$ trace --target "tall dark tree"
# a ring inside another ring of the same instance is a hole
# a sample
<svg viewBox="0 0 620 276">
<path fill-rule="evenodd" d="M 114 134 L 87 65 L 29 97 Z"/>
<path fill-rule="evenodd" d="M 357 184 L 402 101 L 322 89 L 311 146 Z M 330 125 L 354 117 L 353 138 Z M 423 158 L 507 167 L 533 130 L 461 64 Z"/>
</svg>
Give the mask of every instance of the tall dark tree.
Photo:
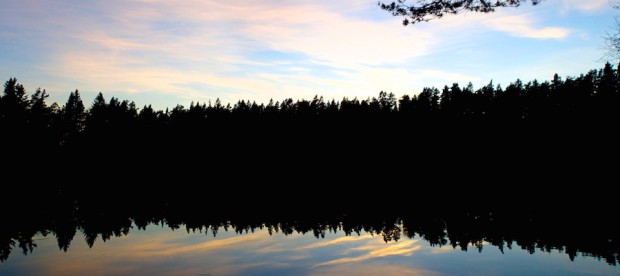
<svg viewBox="0 0 620 276">
<path fill-rule="evenodd" d="M 28 125 L 28 121 L 29 117 L 28 110 L 30 102 L 27 97 L 25 89 L 22 84 L 17 83 L 17 79 L 11 78 L 5 83 L 3 95 L 0 98 L 0 143 L 2 146 L 0 149 L 0 156 L 11 160 L 11 156 L 18 158 L 27 158 L 28 154 L 23 151 L 29 147 L 24 146 L 30 142 L 26 139 L 30 136 Z M 5 162 L 12 163 L 20 167 L 19 162 Z"/>
<path fill-rule="evenodd" d="M 105 99 L 102 93 L 100 92 L 96 97 L 90 109 L 90 115 L 94 115 L 91 113 L 104 113 L 107 106 Z"/>
<path fill-rule="evenodd" d="M 35 93 L 31 95 L 30 104 L 30 110 L 29 123 L 31 126 L 31 131 L 35 132 L 31 134 L 35 136 L 45 135 L 44 131 L 45 133 L 51 127 L 52 121 L 52 109 L 48 107 L 45 101 L 49 96 L 44 89 L 38 88 Z M 44 143 L 49 141 L 39 141 Z M 35 139 L 33 136 L 31 139 Z"/>
<path fill-rule="evenodd" d="M 394 94 L 382 91 L 379 93 L 379 97 L 378 101 L 380 110 L 390 112 L 395 110 L 397 106 L 397 104 L 396 106 L 397 100 Z"/>
<path fill-rule="evenodd" d="M 104 97 L 101 91 L 96 97 L 88 113 L 87 120 L 87 127 L 102 130 L 105 126 L 107 121 L 109 121 L 107 109 L 107 104 Z"/>
<path fill-rule="evenodd" d="M 37 114 L 43 113 L 47 111 L 48 108 L 45 102 L 45 99 L 49 97 L 49 94 L 47 94 L 45 89 L 41 90 L 41 88 L 38 88 L 34 94 L 31 97 L 30 103 L 31 107 L 31 112 Z"/>
<path fill-rule="evenodd" d="M 30 103 L 26 94 L 26 91 L 23 85 L 18 83 L 16 78 L 11 78 L 5 83 L 2 97 L 0 99 L 0 118 L 6 118 L 8 119 L 18 117 L 24 117 Z"/>
<path fill-rule="evenodd" d="M 65 119 L 67 126 L 67 131 L 72 132 L 78 132 L 83 130 L 85 123 L 86 115 L 85 108 L 78 90 L 73 91 L 70 95 L 67 102 L 63 108 L 63 115 Z"/>
<path fill-rule="evenodd" d="M 528 0 L 419 0 L 415 1 L 411 0 L 399 0 L 385 3 L 380 1 L 379 7 L 395 16 L 406 17 L 403 21 L 403 25 L 414 24 L 420 22 L 424 22 L 439 18 L 449 14 L 455 14 L 463 12 L 480 12 L 485 13 L 494 12 L 496 8 L 509 7 L 517 7 L 524 3 L 528 2 Z M 543 0 L 530 0 L 533 6 L 539 4 Z"/>
</svg>

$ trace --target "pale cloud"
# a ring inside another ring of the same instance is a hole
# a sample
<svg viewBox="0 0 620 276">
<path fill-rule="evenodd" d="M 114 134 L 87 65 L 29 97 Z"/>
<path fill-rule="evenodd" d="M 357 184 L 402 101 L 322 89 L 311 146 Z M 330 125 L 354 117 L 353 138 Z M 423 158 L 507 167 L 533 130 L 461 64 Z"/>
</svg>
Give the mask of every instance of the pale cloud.
<svg viewBox="0 0 620 276">
<path fill-rule="evenodd" d="M 354 64 L 367 64 L 400 63 L 408 59 L 418 56 L 423 55 L 431 44 L 431 35 L 414 29 L 407 29 L 360 19 L 346 18 L 337 13 L 322 10 L 318 7 L 293 7 L 273 14 L 272 20 L 276 20 L 288 14 L 306 14 L 311 15 L 302 20 L 298 20 L 284 24 L 252 24 L 247 31 L 248 36 L 263 42 L 268 48 L 288 52 L 300 52 L 317 61 L 330 63 L 334 68 Z"/>
<path fill-rule="evenodd" d="M 490 29 L 507 33 L 518 38 L 555 39 L 566 38 L 572 32 L 569 29 L 560 27 L 550 26 L 544 26 L 544 18 L 541 18 L 542 14 L 547 13 L 551 10 L 556 13 L 561 10 L 561 7 L 550 7 L 544 3 L 534 7 L 529 5 L 525 5 L 518 8 L 507 8 L 499 9 L 493 13 L 466 13 L 447 17 L 434 22 L 433 28 L 437 32 L 443 32 L 447 35 L 459 38 L 458 43 L 467 43 L 485 29 Z M 457 43 L 452 43 L 451 46 L 457 46 Z"/>
<path fill-rule="evenodd" d="M 155 22 L 164 22 L 169 25 L 181 22 L 191 29 L 183 29 L 184 32 L 193 32 L 191 39 L 201 39 L 207 41 L 213 41 L 223 49 L 240 46 L 246 51 L 248 46 L 287 52 L 297 52 L 305 54 L 311 59 L 332 63 L 372 63 L 401 62 L 409 58 L 422 55 L 431 42 L 430 34 L 412 29 L 405 29 L 363 18 L 344 16 L 347 11 L 359 9 L 359 1 L 346 1 L 341 5 L 335 5 L 325 1 L 314 2 L 306 1 L 280 1 L 276 2 L 252 1 L 241 5 L 232 2 L 210 1 L 185 1 L 181 3 L 172 3 L 168 1 L 141 1 L 148 3 L 147 7 L 129 9 L 121 13 L 120 20 L 123 27 L 127 25 L 131 28 Z M 161 32 L 156 29 L 150 29 L 147 37 L 152 37 Z M 184 38 L 181 44 L 188 44 Z"/>
<path fill-rule="evenodd" d="M 515 15 L 513 16 L 504 16 L 494 17 L 487 20 L 486 25 L 493 29 L 509 33 L 514 36 L 521 37 L 541 39 L 559 39 L 567 37 L 570 33 L 569 29 L 556 27 L 537 27 L 529 15 Z"/>
<path fill-rule="evenodd" d="M 114 1 L 98 4 L 101 20 L 90 19 L 77 13 L 74 17 L 49 17 L 47 21 L 57 26 L 50 36 L 63 38 L 52 41 L 47 48 L 52 53 L 37 66 L 39 70 L 71 86 L 52 85 L 45 88 L 59 88 L 59 93 L 65 93 L 75 88 L 140 96 L 157 91 L 188 101 L 220 98 L 225 102 L 247 99 L 265 102 L 269 99 L 308 98 L 318 94 L 337 99 L 347 96 L 375 96 L 381 90 L 402 91 L 404 87 L 411 87 L 412 74 L 401 68 L 376 69 L 376 65 L 403 64 L 426 53 L 434 42 L 433 36 L 427 32 L 379 22 L 359 16 L 347 16 L 369 7 L 368 3 L 356 1 L 280 1 L 274 2 L 252 1 L 241 4 L 218 1 L 184 1 L 180 3 L 158 0 L 134 0 L 124 2 Z M 256 52 L 275 51 L 285 55 L 282 59 L 257 60 Z M 327 69 L 317 72 L 310 70 L 307 66 L 313 64 Z M 51 6 L 52 2 L 44 2 L 42 6 Z M 286 55 L 295 55 L 288 60 Z"/>
<path fill-rule="evenodd" d="M 563 0 L 563 8 L 566 10 L 575 10 L 573 9 L 584 11 L 593 11 L 602 9 L 610 7 L 610 0 Z"/>
<path fill-rule="evenodd" d="M 353 0 L 331 1 L 289 0 L 267 1 L 251 0 L 242 2 L 207 0 L 170 1 L 164 0 L 122 0 L 69 2 L 46 0 L 7 0 L 1 4 L 0 15 L 14 28 L 3 28 L 0 37 L 8 40 L 37 46 L 37 55 L 42 56 L 29 65 L 13 57 L 8 59 L 9 69 L 0 69 L 0 74 L 21 79 L 34 79 L 37 83 L 26 84 L 28 88 L 42 86 L 52 94 L 49 100 L 66 99 L 68 92 L 77 88 L 92 94 L 100 91 L 117 97 L 135 99 L 139 105 L 152 103 L 152 95 L 166 95 L 170 106 L 218 98 L 225 102 L 233 103 L 241 99 L 258 101 L 310 98 L 317 94 L 329 99 L 347 97 L 365 98 L 375 96 L 382 90 L 400 95 L 417 93 L 425 86 L 441 86 L 455 82 L 464 83 L 478 80 L 480 72 L 459 71 L 441 58 L 458 51 L 481 47 L 484 43 L 477 41 L 478 35 L 493 30 L 511 34 L 518 44 L 529 38 L 561 39 L 569 37 L 571 30 L 545 24 L 536 12 L 545 12 L 544 6 L 502 10 L 492 14 L 468 13 L 414 26 L 402 27 L 399 19 L 379 10 L 374 2 Z M 604 0 L 584 1 L 565 1 L 565 5 L 569 4 L 582 10 L 591 10 L 602 7 Z M 24 70 L 15 72 L 11 64 L 24 64 Z M 417 62 L 428 57 L 441 59 L 421 64 Z"/>
</svg>

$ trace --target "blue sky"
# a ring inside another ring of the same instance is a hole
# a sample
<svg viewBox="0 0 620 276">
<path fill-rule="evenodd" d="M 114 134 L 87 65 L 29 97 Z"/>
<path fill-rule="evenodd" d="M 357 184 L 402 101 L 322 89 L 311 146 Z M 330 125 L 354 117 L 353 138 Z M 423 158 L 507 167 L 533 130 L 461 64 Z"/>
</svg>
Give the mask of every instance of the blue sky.
<svg viewBox="0 0 620 276">
<path fill-rule="evenodd" d="M 419 93 L 424 86 L 442 87 L 457 81 L 463 86 L 471 81 L 477 89 L 490 81 L 505 86 L 518 78 L 527 81 L 534 79 L 547 80 L 557 73 L 561 76 L 575 76 L 603 66 L 603 38 L 614 24 L 614 18 L 620 11 L 612 9 L 607 0 L 545 0 L 540 5 L 501 9 L 492 14 L 468 13 L 405 27 L 400 20 L 377 8 L 376 1 L 356 0 L 319 0 L 223 1 L 201 0 L 172 1 L 162 0 L 2 0 L 0 4 L 0 81 L 15 77 L 32 93 L 37 87 L 45 88 L 51 96 L 50 102 L 64 103 L 72 90 L 79 89 L 88 107 L 99 91 L 108 99 L 113 96 L 134 101 L 140 106 L 151 104 L 160 109 L 181 104 L 187 106 L 193 101 L 220 100 L 233 103 L 241 99 L 265 102 L 287 98 L 309 99 L 318 94 L 328 99 L 376 97 L 381 90 L 401 95 Z"/>
</svg>

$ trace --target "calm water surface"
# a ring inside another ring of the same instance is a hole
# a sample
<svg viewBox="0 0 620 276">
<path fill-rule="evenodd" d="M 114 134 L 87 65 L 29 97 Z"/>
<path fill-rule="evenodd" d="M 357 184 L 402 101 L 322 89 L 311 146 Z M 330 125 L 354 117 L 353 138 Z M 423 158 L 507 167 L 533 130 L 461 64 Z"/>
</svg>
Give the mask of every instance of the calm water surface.
<svg viewBox="0 0 620 276">
<path fill-rule="evenodd" d="M 587 205 L 574 199 L 548 197 L 545 204 L 532 204 L 532 197 L 516 198 L 509 203 L 481 201 L 477 204 L 462 200 L 421 199 L 403 195 L 399 198 L 371 196 L 374 190 L 365 195 L 347 193 L 338 195 L 318 191 L 315 197 L 304 200 L 292 194 L 286 198 L 271 193 L 253 193 L 242 201 L 232 193 L 237 187 L 232 185 L 227 192 L 213 188 L 188 193 L 179 189 L 145 190 L 137 186 L 132 189 L 116 184 L 109 187 L 70 185 L 65 187 L 43 186 L 36 193 L 28 186 L 13 192 L 15 200 L 0 202 L 0 275 L 417 275 L 620 275 L 620 226 L 615 203 Z"/>
<path fill-rule="evenodd" d="M 7 260 L 0 264 L 0 275 L 158 275 L 336 275 L 459 275 L 539 275 L 543 274 L 564 275 L 620 275 L 620 268 L 593 257 L 578 255 L 571 261 L 567 254 L 554 249 L 550 253 L 537 250 L 532 254 L 515 244 L 501 252 L 499 248 L 485 242 L 467 245 L 467 251 L 447 245 L 432 246 L 423 238 L 398 237 L 398 241 L 380 234 L 363 231 L 346 235 L 343 231 L 327 232 L 324 237 L 317 237 L 311 232 L 305 234 L 294 232 L 285 234 L 264 228 L 246 232 L 240 234 L 232 229 L 216 228 L 217 235 L 213 235 L 213 230 L 192 231 L 183 226 L 174 230 L 167 226 L 151 224 L 140 230 L 132 223 L 131 231 L 102 240 L 102 235 L 98 236 L 91 249 L 88 244 L 83 233 L 77 232 L 66 252 L 60 249 L 54 233 L 44 236 L 39 233 L 32 238 L 37 245 L 31 253 L 24 255 L 18 247 L 14 249 Z"/>
</svg>

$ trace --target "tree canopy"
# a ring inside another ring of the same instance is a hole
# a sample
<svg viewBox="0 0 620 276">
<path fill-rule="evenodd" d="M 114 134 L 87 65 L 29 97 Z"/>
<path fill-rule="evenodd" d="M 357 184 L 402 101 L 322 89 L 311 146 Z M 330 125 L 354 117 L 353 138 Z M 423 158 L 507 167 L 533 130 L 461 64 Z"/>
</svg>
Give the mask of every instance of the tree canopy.
<svg viewBox="0 0 620 276">
<path fill-rule="evenodd" d="M 437 18 L 441 18 L 445 15 L 452 14 L 457 14 L 463 12 L 480 12 L 485 13 L 494 12 L 496 8 L 509 7 L 517 7 L 524 3 L 528 2 L 528 0 L 420 0 L 416 1 L 402 0 L 397 0 L 390 3 L 379 2 L 378 4 L 382 9 L 391 13 L 392 15 L 406 17 L 403 21 L 403 25 L 414 24 L 420 22 L 426 22 Z M 544 0 L 530 0 L 532 5 L 536 5 Z"/>
</svg>

